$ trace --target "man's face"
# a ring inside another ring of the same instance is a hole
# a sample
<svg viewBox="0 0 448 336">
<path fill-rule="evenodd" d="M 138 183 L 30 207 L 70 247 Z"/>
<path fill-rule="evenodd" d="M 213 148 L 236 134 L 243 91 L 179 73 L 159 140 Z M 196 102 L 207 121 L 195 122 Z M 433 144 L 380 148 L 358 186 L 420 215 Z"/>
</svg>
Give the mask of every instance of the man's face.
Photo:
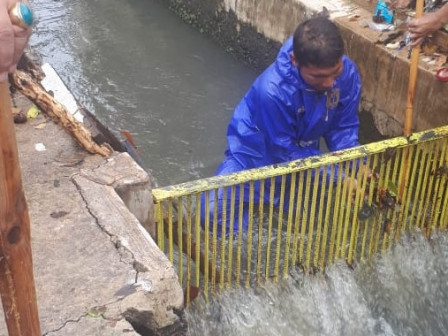
<svg viewBox="0 0 448 336">
<path fill-rule="evenodd" d="M 295 59 L 292 55 L 292 60 L 294 65 L 298 68 L 302 77 L 306 83 L 318 91 L 326 91 L 332 88 L 335 79 L 341 75 L 343 71 L 343 66 L 342 57 L 339 61 L 335 66 L 331 67 L 318 67 L 313 65 L 301 66 Z"/>
</svg>

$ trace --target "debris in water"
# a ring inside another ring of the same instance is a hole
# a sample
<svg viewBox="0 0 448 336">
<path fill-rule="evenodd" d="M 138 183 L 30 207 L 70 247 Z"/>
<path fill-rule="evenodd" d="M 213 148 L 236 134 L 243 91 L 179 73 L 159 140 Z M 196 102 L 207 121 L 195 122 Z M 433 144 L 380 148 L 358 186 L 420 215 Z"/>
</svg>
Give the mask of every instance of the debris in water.
<svg viewBox="0 0 448 336">
<path fill-rule="evenodd" d="M 191 286 L 190 287 L 184 290 L 184 306 L 186 307 L 191 302 L 198 296 L 200 291 L 199 287 Z M 188 293 L 189 295 L 189 300 L 188 297 Z"/>
<path fill-rule="evenodd" d="M 358 214 L 358 218 L 363 221 L 369 218 L 373 215 L 374 211 L 374 208 L 366 202 L 364 202 L 364 203 L 360 210 Z"/>
<path fill-rule="evenodd" d="M 393 222 L 389 219 L 385 219 L 383 229 L 383 233 L 387 233 L 389 235 L 391 234 L 393 226 L 392 223 Z"/>
</svg>

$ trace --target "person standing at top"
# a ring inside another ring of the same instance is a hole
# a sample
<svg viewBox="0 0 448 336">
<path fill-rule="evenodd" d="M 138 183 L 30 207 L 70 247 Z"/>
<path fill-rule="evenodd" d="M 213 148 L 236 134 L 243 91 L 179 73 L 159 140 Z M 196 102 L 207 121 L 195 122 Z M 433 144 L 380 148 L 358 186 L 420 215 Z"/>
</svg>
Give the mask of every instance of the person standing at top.
<svg viewBox="0 0 448 336">
<path fill-rule="evenodd" d="M 276 59 L 255 81 L 235 109 L 227 131 L 227 146 L 224 159 L 216 171 L 216 175 L 224 175 L 248 169 L 277 164 L 320 154 L 319 140 L 322 136 L 330 152 L 359 145 L 358 136 L 359 127 L 358 110 L 361 94 L 361 79 L 356 65 L 344 53 L 344 43 L 338 27 L 328 18 L 318 16 L 307 20 L 298 25 L 293 36 L 287 39 L 281 48 Z M 211 224 L 213 218 L 214 204 L 214 195 L 210 195 L 209 219 Z M 223 193 L 222 188 L 218 194 L 218 216 L 221 216 Z M 202 219 L 206 219 L 204 199 L 201 208 Z M 255 203 L 259 202 L 258 184 L 255 187 Z M 247 209 L 244 209 L 243 222 L 247 224 Z M 247 202 L 249 193 L 245 191 L 245 202 Z M 238 222 L 238 208 L 234 219 Z M 265 192 L 265 202 L 270 193 Z M 228 228 L 229 214 L 225 223 Z M 220 226 L 223 219 L 218 218 Z M 239 190 L 235 195 L 238 199 Z"/>
<path fill-rule="evenodd" d="M 9 73 L 13 73 L 15 70 L 18 62 L 27 44 L 32 31 L 30 26 L 25 28 L 13 23 L 9 12 L 19 1 L 13 0 L 0 0 L 0 82 L 6 81 Z"/>
</svg>

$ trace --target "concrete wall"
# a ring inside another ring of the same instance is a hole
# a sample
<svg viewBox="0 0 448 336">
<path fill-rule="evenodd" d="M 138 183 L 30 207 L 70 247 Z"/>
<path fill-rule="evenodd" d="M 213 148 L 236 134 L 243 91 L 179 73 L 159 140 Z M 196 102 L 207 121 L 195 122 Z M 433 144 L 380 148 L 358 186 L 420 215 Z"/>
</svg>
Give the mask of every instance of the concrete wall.
<svg viewBox="0 0 448 336">
<path fill-rule="evenodd" d="M 179 0 L 170 0 L 170 6 L 182 18 L 202 31 L 219 41 L 225 50 L 236 54 L 248 63 L 261 70 L 273 61 L 280 45 L 294 30 L 298 23 L 325 7 L 330 11 L 331 16 L 340 27 L 346 43 L 347 53 L 358 65 L 364 85 L 363 93 L 362 110 L 371 113 L 378 129 L 385 136 L 401 135 L 404 121 L 408 94 L 409 64 L 406 50 L 392 51 L 377 43 L 386 33 L 381 33 L 366 27 L 362 27 L 360 23 L 372 19 L 371 3 L 363 0 L 354 1 L 330 0 Z M 421 62 L 413 112 L 413 130 L 418 131 L 448 124 L 448 85 L 438 82 L 434 75 L 435 69 Z M 366 3 L 365 9 L 360 6 L 362 2 Z M 356 20 L 352 17 L 357 14 Z"/>
</svg>

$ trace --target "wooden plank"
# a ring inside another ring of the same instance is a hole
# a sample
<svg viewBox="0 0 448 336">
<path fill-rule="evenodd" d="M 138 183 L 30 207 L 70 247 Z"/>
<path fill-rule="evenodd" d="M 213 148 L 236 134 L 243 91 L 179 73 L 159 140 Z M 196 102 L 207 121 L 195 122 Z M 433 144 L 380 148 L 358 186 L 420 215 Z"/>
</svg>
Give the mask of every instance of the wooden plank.
<svg viewBox="0 0 448 336">
<path fill-rule="evenodd" d="M 8 330 L 10 336 L 34 336 L 41 335 L 38 314 L 34 281 L 31 250 L 31 244 L 29 215 L 22 185 L 21 173 L 18 156 L 17 143 L 15 135 L 8 83 L 3 81 L 0 85 L 0 292 Z"/>
</svg>

